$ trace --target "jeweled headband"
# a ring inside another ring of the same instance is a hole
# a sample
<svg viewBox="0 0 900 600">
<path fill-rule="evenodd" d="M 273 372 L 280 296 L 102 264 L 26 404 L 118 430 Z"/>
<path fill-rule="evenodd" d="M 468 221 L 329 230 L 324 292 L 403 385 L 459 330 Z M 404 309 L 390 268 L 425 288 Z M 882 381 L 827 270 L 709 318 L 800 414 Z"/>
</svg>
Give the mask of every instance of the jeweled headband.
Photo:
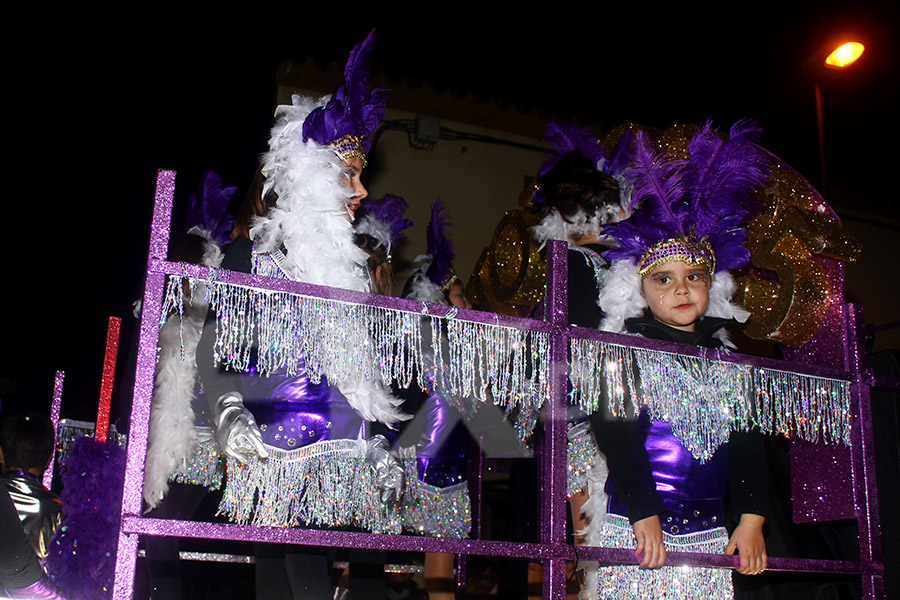
<svg viewBox="0 0 900 600">
<path fill-rule="evenodd" d="M 345 162 L 354 157 L 359 157 L 362 161 L 364 169 L 367 165 L 366 156 L 363 141 L 359 136 L 347 135 L 336 140 L 329 145 L 335 154 Z"/>
<path fill-rule="evenodd" d="M 715 271 L 715 255 L 710 244 L 705 240 L 677 238 L 669 238 L 653 245 L 643 254 L 638 264 L 638 272 L 643 277 L 661 265 L 676 262 L 681 262 L 694 266 L 703 265 L 711 279 Z"/>
</svg>

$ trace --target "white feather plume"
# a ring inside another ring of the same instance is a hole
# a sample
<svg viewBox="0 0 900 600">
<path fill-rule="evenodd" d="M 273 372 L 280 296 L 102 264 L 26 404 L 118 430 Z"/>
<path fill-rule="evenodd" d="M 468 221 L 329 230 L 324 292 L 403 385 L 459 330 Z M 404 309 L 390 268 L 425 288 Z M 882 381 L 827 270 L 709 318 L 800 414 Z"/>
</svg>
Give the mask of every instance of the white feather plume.
<svg viewBox="0 0 900 600">
<path fill-rule="evenodd" d="M 195 297 L 193 304 L 184 303 L 183 321 L 176 315 L 171 316 L 159 331 L 159 354 L 152 401 L 143 493 L 144 500 L 151 509 L 157 506 L 169 489 L 168 480 L 180 466 L 189 462 L 197 441 L 194 425 L 194 413 L 191 404 L 194 398 L 197 378 L 196 349 L 208 307 L 206 303 Z M 184 360 L 181 353 L 182 338 L 184 345 Z M 196 290 L 198 296 L 202 299 L 202 290 Z"/>
<path fill-rule="evenodd" d="M 352 408 L 364 419 L 371 422 L 376 421 L 383 423 L 393 428 L 396 423 L 410 419 L 412 415 L 403 413 L 399 408 L 403 401 L 394 396 L 388 388 L 377 382 L 350 380 L 336 381 L 332 380 L 332 384 L 336 386 L 345 397 Z"/>
<path fill-rule="evenodd" d="M 421 261 L 421 264 L 411 276 L 410 290 L 405 297 L 413 300 L 441 304 L 446 304 L 445 296 L 440 287 L 428 279 L 426 273 L 433 260 L 432 255 L 426 254 L 417 256 L 415 260 L 417 262 Z"/>
</svg>

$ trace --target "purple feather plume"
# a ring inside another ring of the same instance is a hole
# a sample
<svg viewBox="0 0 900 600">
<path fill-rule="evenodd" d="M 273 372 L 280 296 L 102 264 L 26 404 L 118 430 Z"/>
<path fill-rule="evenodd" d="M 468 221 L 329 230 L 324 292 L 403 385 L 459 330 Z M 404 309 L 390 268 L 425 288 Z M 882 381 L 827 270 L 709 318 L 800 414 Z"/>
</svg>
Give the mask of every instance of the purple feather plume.
<svg viewBox="0 0 900 600">
<path fill-rule="evenodd" d="M 64 519 L 50 545 L 47 567 L 52 578 L 70 600 L 94 600 L 110 597 L 114 575 L 120 510 L 124 477 L 125 451 L 113 442 L 101 443 L 90 437 L 82 437 L 75 440 L 64 464 L 62 475 L 63 488 L 61 496 Z"/>
<path fill-rule="evenodd" d="M 357 232 L 370 235 L 374 238 L 390 252 L 393 244 L 406 237 L 401 233 L 413 225 L 412 221 L 403 217 L 403 214 L 408 207 L 408 203 L 401 197 L 393 194 L 385 194 L 382 198 L 378 199 L 367 198 L 362 201 L 361 206 L 357 213 L 355 225 Z"/>
<path fill-rule="evenodd" d="M 425 274 L 431 282 L 440 287 L 454 274 L 454 264 L 455 254 L 452 242 L 447 234 L 446 230 L 451 224 L 448 218 L 443 215 L 443 202 L 438 198 L 433 205 L 431 222 L 429 223 L 426 236 L 427 252 L 432 258 L 432 262 Z"/>
<path fill-rule="evenodd" d="M 214 170 L 209 170 L 203 176 L 199 187 L 196 193 L 190 195 L 188 211 L 185 220 L 185 229 L 189 230 L 194 227 L 206 230 L 212 239 L 223 249 L 230 243 L 230 236 L 235 218 L 226 212 L 231 198 L 238 190 L 236 186 L 223 187 L 221 178 Z"/>
<path fill-rule="evenodd" d="M 304 141 L 311 139 L 322 145 L 327 145 L 334 141 L 347 136 L 357 136 L 363 139 L 364 150 L 369 151 L 368 135 L 376 129 L 383 117 L 386 90 L 368 88 L 369 69 L 368 65 L 374 45 L 375 33 L 374 28 L 366 38 L 351 51 L 344 70 L 344 82 L 335 92 L 325 106 L 317 108 L 308 115 L 304 122 L 302 132 Z"/>
</svg>

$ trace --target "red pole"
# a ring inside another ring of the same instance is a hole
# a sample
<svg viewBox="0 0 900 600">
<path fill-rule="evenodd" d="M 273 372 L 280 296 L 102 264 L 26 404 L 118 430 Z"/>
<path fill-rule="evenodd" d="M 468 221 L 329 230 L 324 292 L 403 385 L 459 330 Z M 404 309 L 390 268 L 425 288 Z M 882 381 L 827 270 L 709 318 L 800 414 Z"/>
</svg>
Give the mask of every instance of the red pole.
<svg viewBox="0 0 900 600">
<path fill-rule="evenodd" d="M 95 430 L 95 439 L 100 442 L 107 442 L 111 400 L 114 379 L 121 320 L 117 317 L 110 317 L 109 321 L 106 344 L 106 349 L 101 381 L 100 397 L 98 407 Z"/>
</svg>

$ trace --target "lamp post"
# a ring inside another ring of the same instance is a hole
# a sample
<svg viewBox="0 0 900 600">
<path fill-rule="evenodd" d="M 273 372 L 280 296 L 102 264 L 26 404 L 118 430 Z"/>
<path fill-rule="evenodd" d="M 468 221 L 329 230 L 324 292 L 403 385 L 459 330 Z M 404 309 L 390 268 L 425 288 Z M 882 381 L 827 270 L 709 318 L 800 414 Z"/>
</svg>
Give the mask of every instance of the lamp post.
<svg viewBox="0 0 900 600">
<path fill-rule="evenodd" d="M 829 46 L 830 51 L 820 65 L 830 69 L 840 70 L 848 67 L 856 62 L 864 52 L 865 46 L 857 41 L 845 41 L 835 45 Z M 818 136 L 819 159 L 820 163 L 821 190 L 825 194 L 826 186 L 826 168 L 825 157 L 823 116 L 820 79 L 816 76 L 815 85 L 815 94 Z M 817 53 L 814 57 L 821 61 L 821 54 Z"/>
</svg>

